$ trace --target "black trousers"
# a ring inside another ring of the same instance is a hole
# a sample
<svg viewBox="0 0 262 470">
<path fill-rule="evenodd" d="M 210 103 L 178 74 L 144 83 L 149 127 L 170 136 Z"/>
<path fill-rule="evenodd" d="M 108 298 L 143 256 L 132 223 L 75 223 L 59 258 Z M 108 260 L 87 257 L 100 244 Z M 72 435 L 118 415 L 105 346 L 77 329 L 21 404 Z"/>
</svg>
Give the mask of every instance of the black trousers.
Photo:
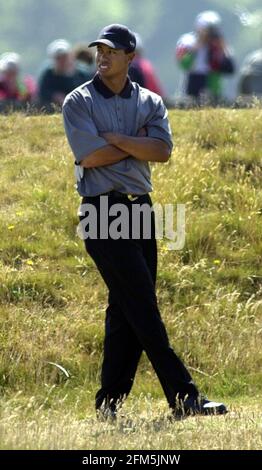
<svg viewBox="0 0 262 470">
<path fill-rule="evenodd" d="M 96 409 L 105 406 L 109 406 L 113 409 L 127 397 L 132 387 L 139 360 L 144 349 L 158 377 L 170 407 L 175 408 L 177 398 L 183 399 L 186 395 L 197 396 L 198 392 L 187 369 L 170 346 L 166 330 L 158 308 L 155 288 L 157 265 L 157 250 L 155 236 L 154 213 L 151 217 L 152 226 L 150 239 L 97 239 L 86 238 L 85 246 L 88 253 L 93 259 L 101 275 L 109 290 L 108 306 L 106 311 L 104 349 L 101 379 L 101 387 L 96 395 Z M 108 197 L 108 212 L 113 204 L 120 203 L 125 205 L 129 212 L 130 236 L 131 235 L 132 219 L 131 213 L 133 204 L 153 206 L 149 195 L 143 195 L 133 202 L 126 197 L 119 199 Z M 83 198 L 82 204 L 91 204 L 96 208 L 98 215 L 100 210 L 100 196 Z M 85 217 L 84 212 L 80 217 L 81 222 Z M 141 219 L 141 235 L 143 228 L 142 217 Z M 115 218 L 109 218 L 109 223 Z"/>
<path fill-rule="evenodd" d="M 207 75 L 205 74 L 194 73 L 190 73 L 188 77 L 187 87 L 186 92 L 188 95 L 193 96 L 196 98 L 200 97 L 200 93 L 204 91 L 206 89 L 207 85 Z"/>
</svg>

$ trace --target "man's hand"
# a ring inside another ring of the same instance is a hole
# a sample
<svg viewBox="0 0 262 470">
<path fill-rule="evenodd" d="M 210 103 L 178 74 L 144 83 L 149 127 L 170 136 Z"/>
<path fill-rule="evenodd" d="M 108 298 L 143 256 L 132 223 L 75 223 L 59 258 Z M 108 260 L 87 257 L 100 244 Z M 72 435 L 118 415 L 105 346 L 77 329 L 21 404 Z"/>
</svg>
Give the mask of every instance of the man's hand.
<svg viewBox="0 0 262 470">
<path fill-rule="evenodd" d="M 137 134 L 137 137 L 147 137 L 148 135 L 146 128 L 147 127 L 144 127 L 140 129 Z"/>
</svg>

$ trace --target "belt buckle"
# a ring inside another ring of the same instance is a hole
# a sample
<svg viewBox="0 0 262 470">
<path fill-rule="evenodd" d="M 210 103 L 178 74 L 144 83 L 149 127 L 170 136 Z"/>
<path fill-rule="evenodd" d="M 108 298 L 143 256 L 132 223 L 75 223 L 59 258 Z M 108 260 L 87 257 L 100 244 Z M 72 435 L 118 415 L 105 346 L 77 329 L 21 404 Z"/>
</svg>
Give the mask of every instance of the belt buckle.
<svg viewBox="0 0 262 470">
<path fill-rule="evenodd" d="M 130 201 L 132 202 L 136 200 L 136 198 L 137 200 L 139 196 L 135 196 L 131 194 L 128 194 L 127 196 Z"/>
</svg>

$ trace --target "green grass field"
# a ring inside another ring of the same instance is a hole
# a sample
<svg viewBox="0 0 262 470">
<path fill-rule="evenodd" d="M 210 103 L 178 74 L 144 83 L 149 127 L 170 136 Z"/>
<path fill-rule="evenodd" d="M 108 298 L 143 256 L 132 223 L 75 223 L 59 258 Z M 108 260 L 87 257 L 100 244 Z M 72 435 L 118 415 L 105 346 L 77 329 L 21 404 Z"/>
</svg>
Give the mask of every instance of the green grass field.
<svg viewBox="0 0 262 470">
<path fill-rule="evenodd" d="M 169 251 L 165 240 L 159 242 L 158 296 L 160 308 L 174 349 L 185 361 L 202 391 L 210 397 L 228 404 L 231 413 L 223 417 L 197 417 L 172 424 L 168 419 L 169 412 L 160 386 L 147 357 L 143 354 L 134 386 L 116 425 L 97 423 L 94 411 L 94 395 L 99 384 L 107 293 L 92 261 L 85 253 L 82 241 L 76 236 L 77 210 L 80 200 L 74 188 L 73 160 L 64 135 L 61 116 L 28 116 L 16 114 L 0 117 L 0 436 L 0 449 L 258 449 L 262 447 L 262 354 L 262 188 L 262 109 L 232 110 L 170 111 L 170 118 L 176 143 L 171 160 L 167 164 L 153 164 L 154 202 L 186 204 L 186 245 L 181 251 Z M 63 366 L 70 374 L 69 378 L 49 361 Z"/>
</svg>

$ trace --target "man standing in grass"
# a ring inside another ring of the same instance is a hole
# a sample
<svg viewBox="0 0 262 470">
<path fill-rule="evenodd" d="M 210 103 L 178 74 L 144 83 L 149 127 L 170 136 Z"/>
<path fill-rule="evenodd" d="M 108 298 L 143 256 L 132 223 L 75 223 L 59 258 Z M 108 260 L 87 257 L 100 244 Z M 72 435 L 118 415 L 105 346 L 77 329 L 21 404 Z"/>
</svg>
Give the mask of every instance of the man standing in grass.
<svg viewBox="0 0 262 470">
<path fill-rule="evenodd" d="M 63 107 L 64 124 L 68 140 L 74 154 L 78 177 L 78 191 L 82 198 L 81 222 L 85 219 L 86 210 L 94 209 L 97 216 L 89 223 L 91 232 L 97 236 L 85 236 L 85 248 L 93 259 L 109 290 L 109 303 L 106 313 L 104 351 L 101 388 L 96 395 L 96 408 L 98 416 L 115 418 L 118 408 L 130 392 L 141 354 L 145 351 L 157 375 L 174 416 L 193 414 L 221 414 L 227 412 L 224 404 L 211 402 L 201 396 L 188 371 L 170 346 L 167 334 L 159 312 L 155 290 L 157 263 L 157 252 L 152 204 L 149 194 L 152 190 L 149 161 L 164 163 L 169 159 L 172 149 L 171 133 L 166 111 L 161 97 L 131 82 L 128 76 L 128 68 L 135 55 L 136 40 L 134 34 L 126 26 L 114 24 L 103 28 L 97 41 L 91 42 L 90 47 L 97 46 L 96 60 L 97 64 L 97 73 L 93 79 L 77 88 L 66 97 Z M 127 212 L 128 237 L 114 237 L 110 231 L 105 234 L 101 221 L 114 221 L 120 205 Z M 143 223 L 139 229 L 139 237 L 132 217 L 133 204 L 149 208 L 151 228 L 150 237 L 144 237 Z M 107 203 L 100 207 L 105 198 Z"/>
</svg>

